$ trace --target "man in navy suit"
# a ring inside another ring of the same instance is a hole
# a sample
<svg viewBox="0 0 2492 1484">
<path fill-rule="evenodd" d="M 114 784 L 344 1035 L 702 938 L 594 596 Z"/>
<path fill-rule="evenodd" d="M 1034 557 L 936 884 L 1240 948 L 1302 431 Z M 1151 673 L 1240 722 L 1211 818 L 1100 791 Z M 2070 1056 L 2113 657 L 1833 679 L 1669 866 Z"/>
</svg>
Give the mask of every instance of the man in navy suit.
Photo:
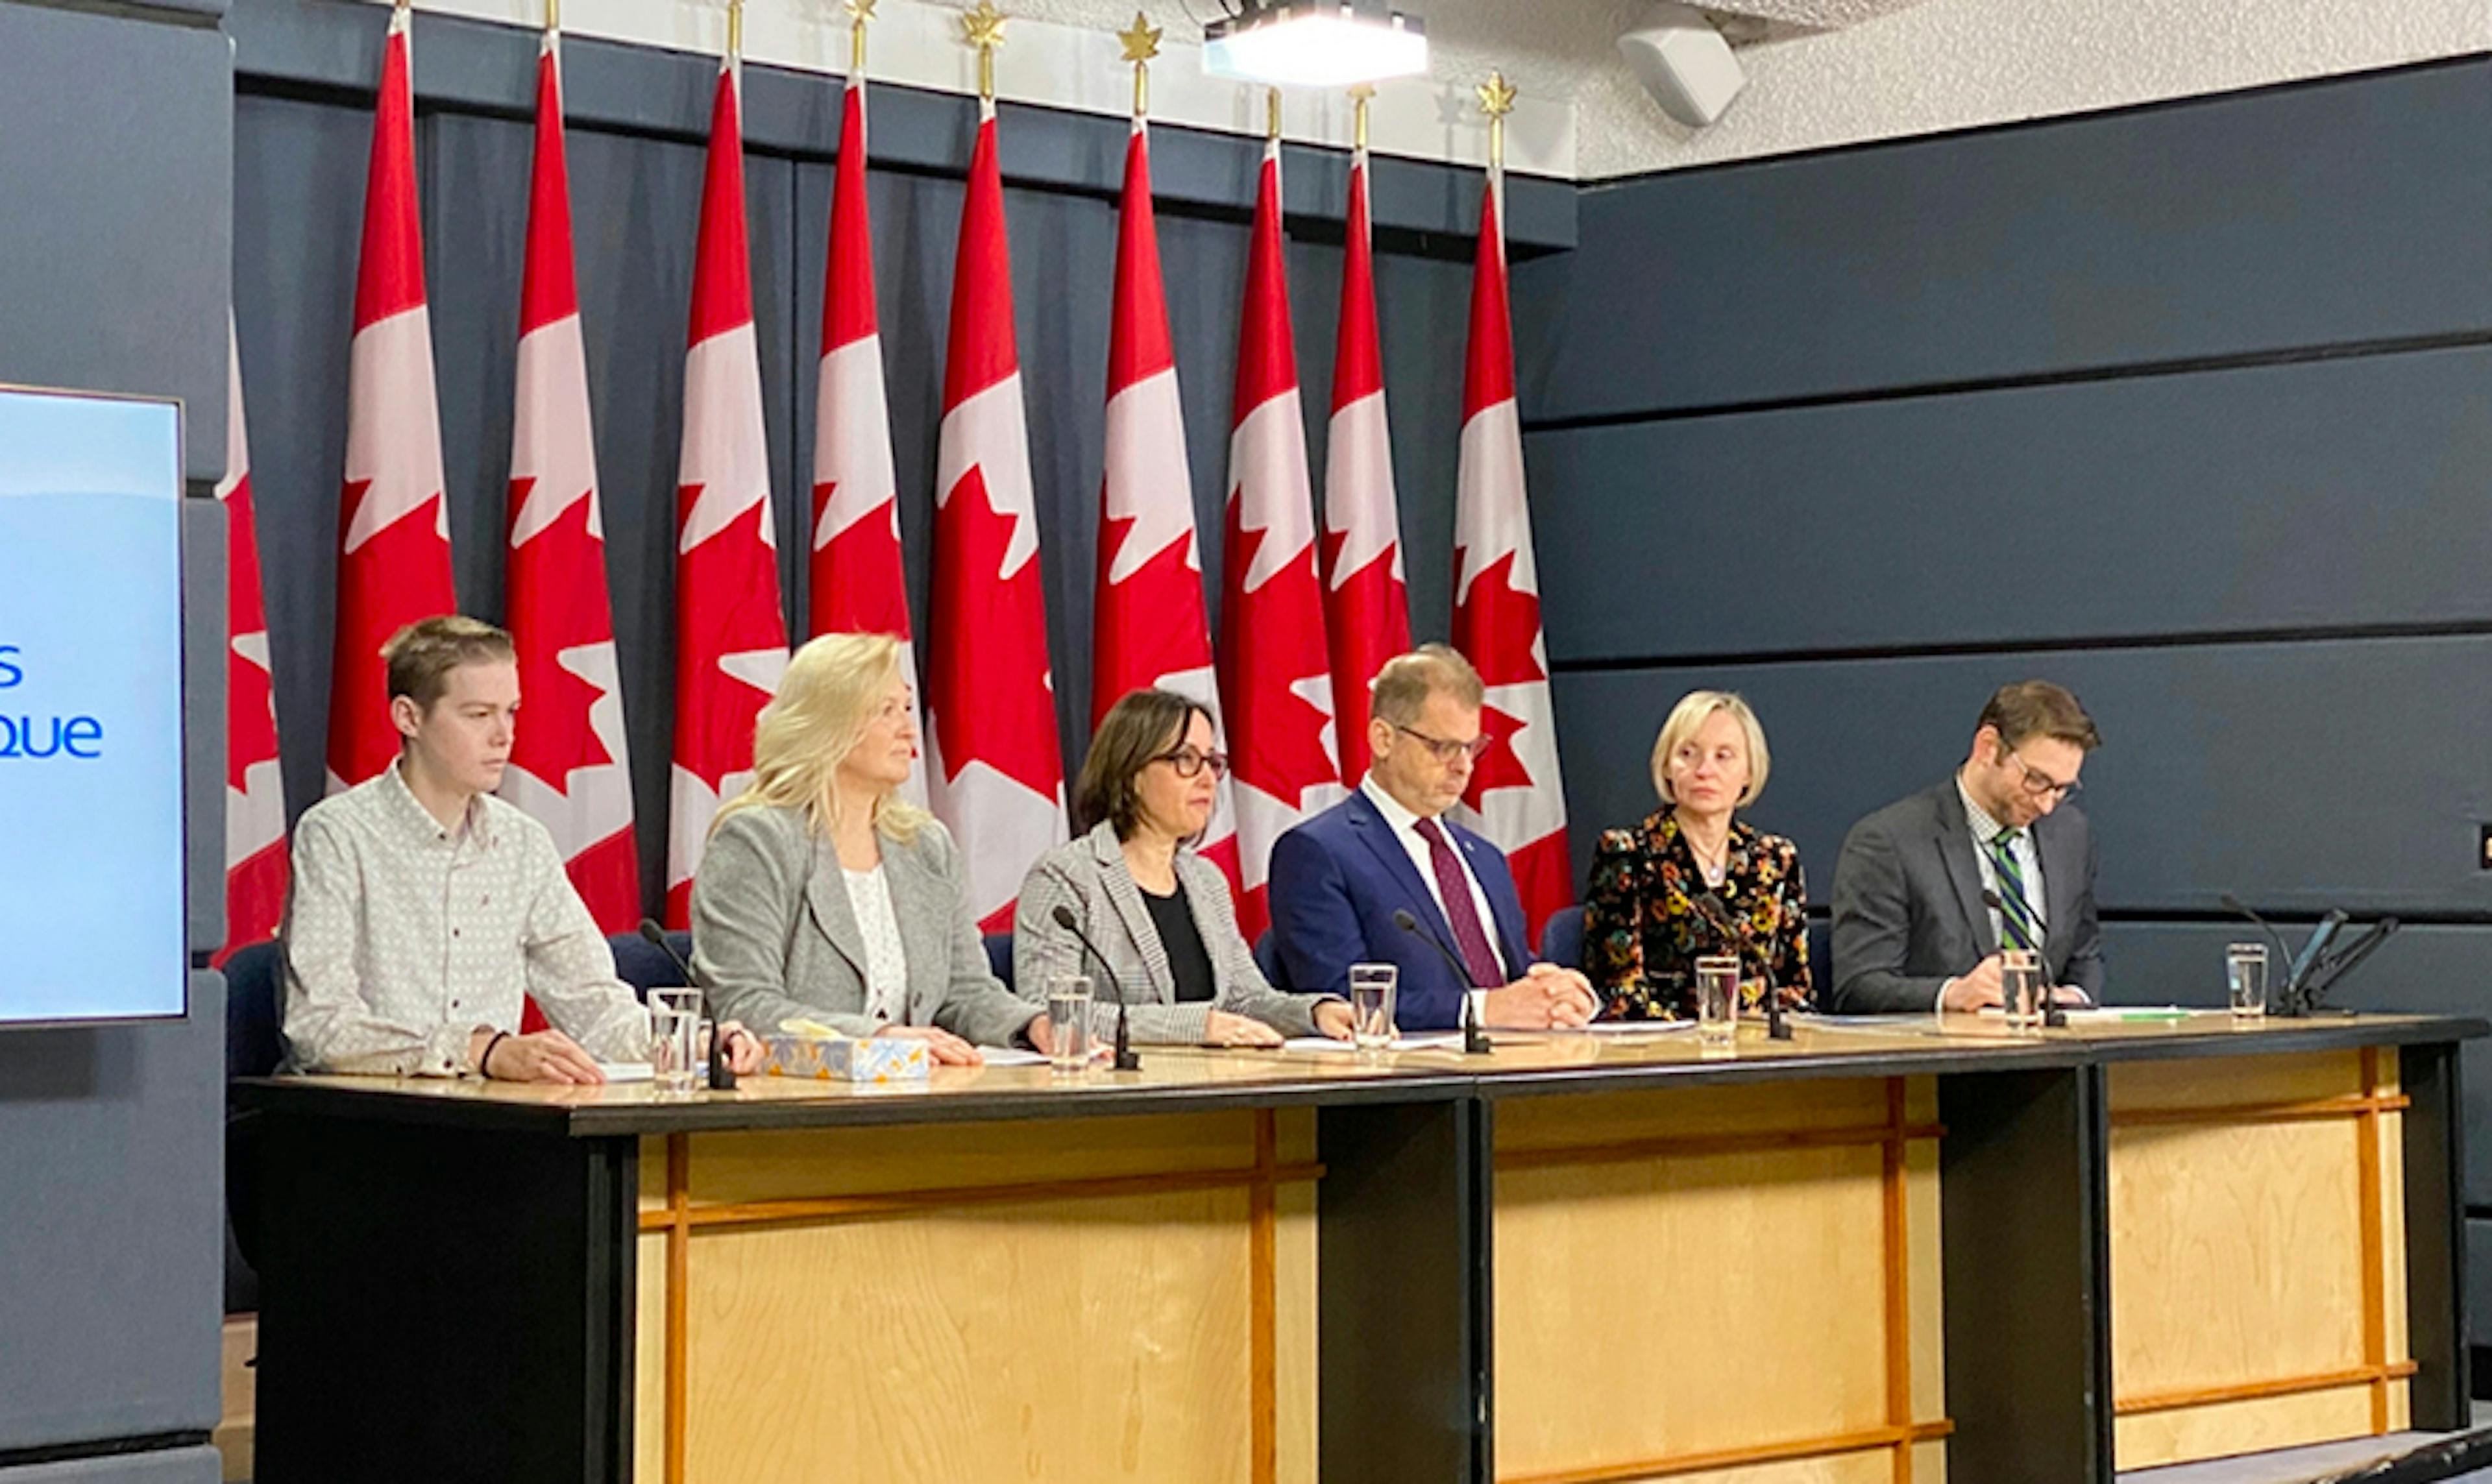
<svg viewBox="0 0 2492 1484">
<path fill-rule="evenodd" d="M 1346 994 L 1349 970 L 1356 963 L 1391 963 L 1399 967 L 1396 1024 L 1407 1031 L 1459 1026 L 1465 994 L 1474 995 L 1479 1024 L 1515 1029 L 1582 1025 L 1594 1015 L 1598 1002 L 1583 973 L 1531 961 L 1519 896 L 1503 854 L 1490 841 L 1441 816 L 1459 802 L 1488 740 L 1482 728 L 1483 683 L 1469 663 L 1450 647 L 1432 643 L 1387 662 L 1375 680 L 1368 741 L 1373 761 L 1366 777 L 1346 801 L 1285 833 L 1274 846 L 1268 877 L 1272 930 L 1291 989 Z M 1420 931 L 1407 934 L 1393 920 L 1406 910 Z"/>
</svg>

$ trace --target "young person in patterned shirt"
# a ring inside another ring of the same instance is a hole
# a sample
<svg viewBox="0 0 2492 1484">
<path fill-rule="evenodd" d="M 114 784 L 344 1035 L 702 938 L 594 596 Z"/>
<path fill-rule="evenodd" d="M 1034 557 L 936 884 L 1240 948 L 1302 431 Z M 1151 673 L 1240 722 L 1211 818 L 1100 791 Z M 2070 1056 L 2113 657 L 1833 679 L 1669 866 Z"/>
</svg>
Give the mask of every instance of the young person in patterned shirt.
<svg viewBox="0 0 2492 1484">
<path fill-rule="evenodd" d="M 282 929 L 285 1067 L 288 1071 L 455 1077 L 590 1084 L 606 1080 L 599 1063 L 645 1060 L 652 1033 L 647 1013 L 617 976 L 609 946 L 571 883 L 551 836 L 539 821 L 494 796 L 510 756 L 520 698 L 514 643 L 499 628 L 448 614 L 406 626 L 384 646 L 391 718 L 401 737 L 400 757 L 378 775 L 308 810 L 293 832 L 291 886 Z M 741 1073 L 758 1068 L 759 1044 L 728 1024 L 729 1062 Z M 555 1028 L 519 1035 L 523 994 L 533 994 Z"/>
</svg>

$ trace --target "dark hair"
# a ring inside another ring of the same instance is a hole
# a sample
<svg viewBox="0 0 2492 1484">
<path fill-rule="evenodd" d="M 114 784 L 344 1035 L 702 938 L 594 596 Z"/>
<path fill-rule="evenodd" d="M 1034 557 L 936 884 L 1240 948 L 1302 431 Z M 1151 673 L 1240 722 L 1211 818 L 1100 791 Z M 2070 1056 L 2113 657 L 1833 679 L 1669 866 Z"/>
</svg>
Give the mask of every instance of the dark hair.
<svg viewBox="0 0 2492 1484">
<path fill-rule="evenodd" d="M 2037 679 L 2007 685 L 1995 692 L 1981 713 L 1975 727 L 1995 727 L 2004 746 L 2013 748 L 2035 736 L 2048 736 L 2090 752 L 2102 745 L 2098 728 L 2072 693 L 2054 683 Z"/>
<path fill-rule="evenodd" d="M 460 666 L 480 663 L 510 663 L 516 659 L 513 638 L 504 630 L 462 615 L 447 614 L 426 618 L 400 628 L 379 651 L 385 663 L 389 697 L 409 697 L 421 711 L 428 711 L 447 691 L 449 673 Z"/>
<path fill-rule="evenodd" d="M 1127 693 L 1112 706 L 1095 729 L 1078 780 L 1073 800 L 1075 832 L 1085 833 L 1104 819 L 1112 822 L 1120 841 L 1131 838 L 1141 821 L 1142 808 L 1138 780 L 1148 764 L 1180 745 L 1196 715 L 1211 720 L 1207 707 L 1191 698 L 1166 690 L 1144 689 Z"/>
</svg>

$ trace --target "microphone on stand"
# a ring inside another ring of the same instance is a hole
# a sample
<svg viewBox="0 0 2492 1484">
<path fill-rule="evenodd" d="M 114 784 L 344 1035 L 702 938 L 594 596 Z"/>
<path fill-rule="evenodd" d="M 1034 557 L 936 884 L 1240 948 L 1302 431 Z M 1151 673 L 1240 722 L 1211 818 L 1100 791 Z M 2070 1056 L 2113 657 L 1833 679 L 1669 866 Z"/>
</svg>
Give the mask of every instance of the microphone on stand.
<svg viewBox="0 0 2492 1484">
<path fill-rule="evenodd" d="M 2056 987 L 2037 983 L 2036 990 L 2041 1001 L 2042 1025 L 2046 1028 L 2065 1028 L 2068 1024 L 2064 1008 L 2057 1002 Z M 1996 890 L 1984 888 L 1982 898 L 1986 906 L 2005 918 L 2007 914 L 2003 901 Z M 2037 919 L 2035 926 L 2047 935 L 2047 926 Z M 2037 953 L 2037 969 L 2042 957 Z"/>
<path fill-rule="evenodd" d="M 1478 1024 L 1473 998 L 1469 991 L 1479 987 L 1472 985 L 1470 972 L 1458 956 L 1431 932 L 1424 929 L 1416 917 L 1406 908 L 1397 908 L 1391 918 L 1398 929 L 1426 942 L 1437 951 L 1466 989 L 1462 996 L 1463 1008 L 1461 1024 L 1466 1054 L 1481 1054 L 1491 1053 L 1495 1048 Z"/>
<path fill-rule="evenodd" d="M 1076 914 L 1068 904 L 1058 903 L 1051 915 L 1055 925 L 1072 934 L 1104 972 L 1106 981 L 1114 992 L 1118 1013 L 1114 1031 L 1112 1068 L 1117 1071 L 1140 1071 L 1139 1056 L 1131 1047 L 1127 1015 L 1127 1001 L 1112 967 L 1106 958 L 1082 930 Z"/>
<path fill-rule="evenodd" d="M 704 1010 L 708 1008 L 709 987 L 683 957 L 675 951 L 661 926 L 654 919 L 643 917 L 638 926 L 638 935 L 663 953 L 683 977 L 684 985 L 702 992 Z M 713 1014 L 714 1041 L 707 1060 L 709 1084 L 713 1090 L 733 1090 L 737 1085 L 736 1074 L 729 1061 L 724 1035 L 718 1032 L 716 1020 Z"/>
</svg>

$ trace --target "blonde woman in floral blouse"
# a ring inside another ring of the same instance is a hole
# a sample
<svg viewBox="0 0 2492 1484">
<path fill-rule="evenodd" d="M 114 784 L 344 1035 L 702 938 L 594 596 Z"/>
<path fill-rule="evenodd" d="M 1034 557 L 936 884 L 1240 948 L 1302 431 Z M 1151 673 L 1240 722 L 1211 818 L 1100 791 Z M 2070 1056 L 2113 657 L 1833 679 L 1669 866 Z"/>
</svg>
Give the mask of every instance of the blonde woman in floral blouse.
<svg viewBox="0 0 2492 1484">
<path fill-rule="evenodd" d="M 1805 888 L 1796 848 L 1790 840 L 1761 833 L 1735 816 L 1757 797 L 1766 781 L 1770 758 L 1762 727 L 1750 707 L 1735 694 L 1698 690 L 1676 703 L 1662 728 L 1650 763 L 1663 808 L 1634 828 L 1606 831 L 1600 840 L 1587 894 L 1586 969 L 1603 999 L 1602 1020 L 1687 1020 L 1695 1015 L 1695 961 L 1702 956 L 1735 954 L 1739 958 L 1743 1003 L 1753 1010 L 1770 986 L 1786 1006 L 1804 1007 L 1815 1002 L 1805 928 Z"/>
</svg>

